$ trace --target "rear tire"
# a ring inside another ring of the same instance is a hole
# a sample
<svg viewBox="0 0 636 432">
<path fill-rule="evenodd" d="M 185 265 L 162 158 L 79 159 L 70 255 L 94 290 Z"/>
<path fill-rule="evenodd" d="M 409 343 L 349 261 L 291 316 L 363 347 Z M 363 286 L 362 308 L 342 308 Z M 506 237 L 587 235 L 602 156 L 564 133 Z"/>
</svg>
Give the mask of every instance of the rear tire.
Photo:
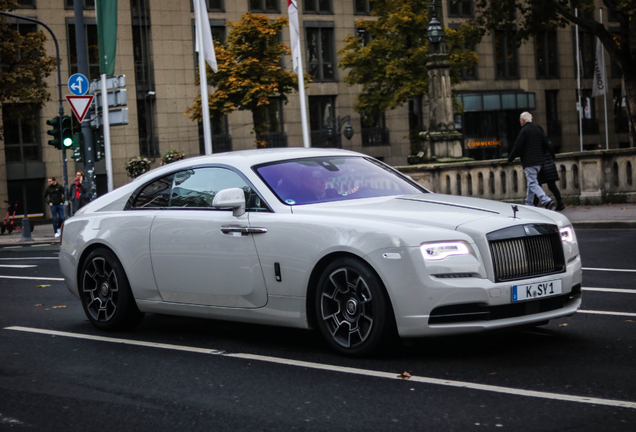
<svg viewBox="0 0 636 432">
<path fill-rule="evenodd" d="M 350 356 L 364 356 L 375 352 L 384 345 L 394 333 L 395 323 L 390 303 L 380 279 L 366 263 L 354 258 L 347 257 L 337 259 L 327 266 L 320 278 L 316 292 L 315 303 L 316 308 L 315 312 L 319 328 L 324 338 L 331 347 L 342 354 Z"/>
<path fill-rule="evenodd" d="M 85 313 L 92 324 L 102 330 L 121 330 L 133 328 L 142 321 L 144 314 L 140 312 L 137 306 L 121 263 L 112 251 L 104 248 L 100 248 L 91 252 L 84 262 L 78 279 L 80 296 Z"/>
</svg>

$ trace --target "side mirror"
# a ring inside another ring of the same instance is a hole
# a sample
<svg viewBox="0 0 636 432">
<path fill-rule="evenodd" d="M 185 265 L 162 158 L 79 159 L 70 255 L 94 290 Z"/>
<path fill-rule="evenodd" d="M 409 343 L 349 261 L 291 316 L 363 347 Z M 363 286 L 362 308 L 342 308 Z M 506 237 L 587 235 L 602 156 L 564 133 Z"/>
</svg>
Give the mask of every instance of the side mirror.
<svg viewBox="0 0 636 432">
<path fill-rule="evenodd" d="M 243 189 L 239 188 L 231 188 L 219 191 L 215 196 L 213 202 L 213 207 L 217 209 L 224 209 L 231 208 L 233 211 L 233 216 L 237 217 L 242 216 L 245 212 L 245 193 Z"/>
</svg>

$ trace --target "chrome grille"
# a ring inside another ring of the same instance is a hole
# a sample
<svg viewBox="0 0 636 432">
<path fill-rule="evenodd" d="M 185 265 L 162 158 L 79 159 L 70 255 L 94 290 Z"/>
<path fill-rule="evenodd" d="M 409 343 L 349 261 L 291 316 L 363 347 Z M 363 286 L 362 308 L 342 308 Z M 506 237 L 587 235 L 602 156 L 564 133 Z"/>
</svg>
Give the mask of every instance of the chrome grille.
<svg viewBox="0 0 636 432">
<path fill-rule="evenodd" d="M 539 233 L 530 229 L 534 235 L 526 235 L 522 237 L 510 238 L 503 238 L 499 235 L 497 240 L 489 240 L 490 247 L 496 281 L 504 281 L 537 276 L 560 272 L 565 270 L 562 246 L 558 232 L 548 232 L 544 229 Z M 519 231 L 515 230 L 514 234 L 518 235 Z"/>
</svg>

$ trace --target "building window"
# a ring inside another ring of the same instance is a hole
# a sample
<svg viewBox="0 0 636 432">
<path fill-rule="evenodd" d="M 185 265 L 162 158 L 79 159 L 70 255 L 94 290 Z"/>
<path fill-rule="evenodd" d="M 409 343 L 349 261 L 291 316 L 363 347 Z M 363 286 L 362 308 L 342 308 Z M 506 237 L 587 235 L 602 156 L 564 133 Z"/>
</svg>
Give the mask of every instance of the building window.
<svg viewBox="0 0 636 432">
<path fill-rule="evenodd" d="M 137 0 L 131 3 L 131 12 L 134 68 L 136 85 L 137 115 L 138 126 L 139 146 L 140 155 L 152 158 L 159 156 L 159 145 L 157 135 L 155 131 L 156 101 L 154 74 L 151 49 L 151 23 L 149 0 Z"/>
<path fill-rule="evenodd" d="M 264 134 L 257 136 L 257 140 L 267 142 L 266 148 L 279 147 L 287 147 L 287 137 L 283 129 L 283 101 L 279 98 L 269 98 L 269 105 L 261 106 L 254 114 L 254 123 L 264 125 L 266 130 Z"/>
<path fill-rule="evenodd" d="M 622 78 L 623 74 L 620 66 L 614 58 L 614 56 L 610 56 L 611 61 L 610 66 L 611 64 L 611 78 Z M 610 29 L 612 37 L 620 48 L 620 36 L 619 29 Z"/>
<path fill-rule="evenodd" d="M 627 112 L 626 97 L 622 95 L 622 88 L 614 88 L 613 91 L 614 113 L 615 131 L 617 133 L 625 133 L 629 132 L 629 125 Z"/>
<path fill-rule="evenodd" d="M 389 131 L 386 125 L 385 113 L 383 113 L 377 116 L 367 116 L 362 113 L 361 116 L 361 126 L 362 146 L 386 146 L 390 145 L 389 136 Z"/>
<path fill-rule="evenodd" d="M 496 79 L 515 79 L 519 77 L 518 70 L 518 57 L 515 37 L 517 32 L 513 30 L 497 30 L 494 35 L 495 41 Z"/>
<path fill-rule="evenodd" d="M 100 79 L 99 62 L 99 54 L 97 30 L 97 26 L 94 19 L 85 18 L 85 37 L 87 48 L 87 57 L 89 72 L 89 80 Z M 73 18 L 69 21 L 67 21 L 67 32 L 68 36 L 67 41 L 69 56 L 69 61 L 70 75 L 74 74 L 78 72 L 78 62 L 75 31 L 76 31 L 76 27 L 73 23 Z"/>
<path fill-rule="evenodd" d="M 582 117 L 582 122 L 583 134 L 590 135 L 594 135 L 599 134 L 599 125 L 595 113 L 595 98 L 591 96 L 592 90 L 590 89 L 583 89 L 581 92 L 581 101 L 582 109 L 580 114 Z M 576 91 L 577 102 L 578 104 L 578 90 Z"/>
<path fill-rule="evenodd" d="M 558 78 L 558 72 L 557 35 L 557 31 L 550 31 L 538 34 L 535 39 L 535 57 L 537 74 L 537 78 Z"/>
<path fill-rule="evenodd" d="M 365 28 L 361 27 L 356 27 L 356 35 L 359 40 L 360 38 L 361 46 L 363 47 L 367 46 L 371 41 L 371 35 Z"/>
<path fill-rule="evenodd" d="M 219 118 L 211 118 L 212 150 L 213 153 L 219 153 L 232 151 L 232 141 L 228 126 L 228 119 L 226 115 Z M 201 122 L 198 122 L 199 140 L 199 154 L 205 154 L 205 148 L 203 126 Z"/>
<path fill-rule="evenodd" d="M 279 0 L 249 0 L 249 11 L 253 12 L 270 13 L 276 13 L 280 12 L 279 4 Z"/>
<path fill-rule="evenodd" d="M 474 80 L 478 79 L 477 71 L 477 67 L 476 65 L 470 68 L 462 68 L 460 71 L 462 81 L 467 80 Z M 461 48 L 461 52 L 468 50 L 476 52 L 476 47 L 474 44 L 470 45 L 463 44 Z M 450 29 L 459 30 L 460 24 L 453 23 L 449 25 Z"/>
<path fill-rule="evenodd" d="M 83 9 L 86 10 L 94 10 L 95 8 L 95 0 L 83 0 Z M 65 9 L 74 9 L 74 0 L 64 0 Z"/>
<path fill-rule="evenodd" d="M 303 13 L 308 14 L 312 13 L 327 14 L 333 14 L 332 7 L 332 0 L 304 0 Z"/>
<path fill-rule="evenodd" d="M 333 133 L 329 134 L 329 128 L 332 124 L 335 117 L 335 96 L 309 96 L 309 110 L 311 137 L 311 143 L 312 147 L 336 147 L 339 145 L 332 127 L 331 132 Z"/>
<path fill-rule="evenodd" d="M 3 104 L 2 109 L 4 133 L 5 154 L 6 162 L 11 163 L 36 162 L 41 160 L 40 147 L 40 143 L 39 139 L 40 135 L 38 110 L 35 106 L 27 104 Z"/>
<path fill-rule="evenodd" d="M 449 17 L 465 17 L 465 18 L 473 16 L 473 0 L 448 0 L 449 10 Z"/>
<path fill-rule="evenodd" d="M 20 9 L 35 9 L 36 7 L 36 0 L 17 0 Z"/>
<path fill-rule="evenodd" d="M 595 43 L 596 37 L 590 32 L 579 31 L 579 46 L 580 60 L 581 78 L 593 78 L 594 72 Z M 576 49 L 574 52 L 574 64 L 576 64 Z M 574 42 L 576 45 L 576 38 Z"/>
<path fill-rule="evenodd" d="M 306 41 L 308 73 L 312 75 L 315 81 L 331 81 L 335 80 L 334 38 L 333 23 L 324 22 L 325 25 L 330 25 L 330 27 L 310 27 L 306 22 Z"/>
<path fill-rule="evenodd" d="M 354 3 L 354 13 L 357 15 L 370 15 L 373 6 L 373 2 L 372 1 L 360 0 L 355 0 Z"/>
<path fill-rule="evenodd" d="M 547 129 L 546 131 L 552 142 L 556 152 L 559 152 L 562 144 L 562 133 L 560 121 L 558 117 L 558 90 L 545 90 L 545 102 L 546 124 Z"/>
</svg>

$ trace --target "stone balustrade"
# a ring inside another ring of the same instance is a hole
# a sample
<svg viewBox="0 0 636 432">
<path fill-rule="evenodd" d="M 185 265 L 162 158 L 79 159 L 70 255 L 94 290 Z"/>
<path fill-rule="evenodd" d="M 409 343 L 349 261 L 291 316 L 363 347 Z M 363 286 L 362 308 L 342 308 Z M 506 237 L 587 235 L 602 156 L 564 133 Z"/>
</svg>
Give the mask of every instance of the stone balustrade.
<svg viewBox="0 0 636 432">
<path fill-rule="evenodd" d="M 636 172 L 636 148 L 591 151 L 557 154 L 555 163 L 561 179 L 557 183 L 566 204 L 579 205 L 609 203 L 636 202 L 636 183 L 634 179 Z M 396 168 L 430 190 L 440 193 L 484 198 L 509 202 L 524 203 L 526 194 L 526 180 L 519 158 L 509 165 L 505 159 L 493 160 L 404 166 Z M 546 192 L 551 195 L 544 184 Z"/>
</svg>

